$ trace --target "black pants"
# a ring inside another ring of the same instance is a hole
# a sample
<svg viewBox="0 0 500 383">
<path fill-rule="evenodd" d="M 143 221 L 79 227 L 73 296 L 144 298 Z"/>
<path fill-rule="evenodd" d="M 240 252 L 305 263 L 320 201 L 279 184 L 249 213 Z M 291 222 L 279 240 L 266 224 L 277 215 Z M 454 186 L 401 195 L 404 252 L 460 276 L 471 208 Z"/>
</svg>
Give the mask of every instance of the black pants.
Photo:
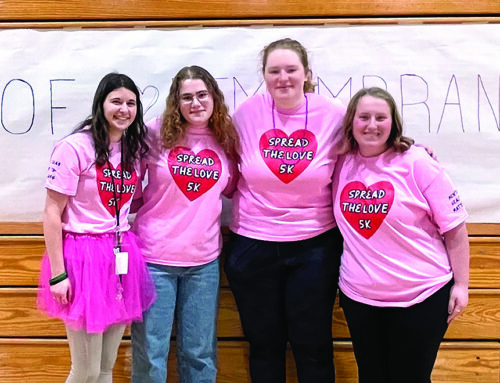
<svg viewBox="0 0 500 383">
<path fill-rule="evenodd" d="M 450 290 L 453 283 L 450 282 L 423 302 L 406 308 L 384 307 L 376 307 L 356 302 L 340 292 L 340 304 L 346 317 L 353 344 L 354 351 L 358 367 L 359 383 L 431 383 L 431 375 L 439 347 L 447 329 L 448 305 Z"/>
<path fill-rule="evenodd" d="M 286 383 L 286 353 L 287 341 L 291 345 L 297 370 L 298 381 L 302 383 L 332 383 L 335 379 L 333 360 L 332 325 L 332 312 L 336 294 L 340 256 L 342 252 L 343 241 L 339 231 L 335 228 L 316 237 L 301 241 L 287 242 L 261 241 L 241 236 L 233 233 L 228 244 L 225 270 L 237 304 L 244 333 L 250 345 L 250 374 L 253 383 Z"/>
</svg>

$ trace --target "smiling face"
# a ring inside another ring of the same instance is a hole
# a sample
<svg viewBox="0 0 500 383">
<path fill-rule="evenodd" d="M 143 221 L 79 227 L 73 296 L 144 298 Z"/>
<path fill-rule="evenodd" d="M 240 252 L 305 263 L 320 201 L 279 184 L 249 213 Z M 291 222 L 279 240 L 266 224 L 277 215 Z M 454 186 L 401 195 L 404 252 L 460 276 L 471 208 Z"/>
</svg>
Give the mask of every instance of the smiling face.
<svg viewBox="0 0 500 383">
<path fill-rule="evenodd" d="M 304 84 L 307 78 L 306 77 L 305 69 L 298 55 L 295 51 L 288 49 L 275 49 L 269 53 L 264 70 L 264 78 L 267 88 L 274 100 L 277 107 L 285 109 L 291 109 L 300 105 L 304 99 Z"/>
<path fill-rule="evenodd" d="M 110 92 L 105 99 L 103 105 L 104 116 L 109 125 L 109 134 L 111 142 L 115 142 L 119 141 L 125 131 L 134 122 L 137 112 L 137 104 L 136 95 L 127 88 L 121 87 Z"/>
<path fill-rule="evenodd" d="M 208 122 L 213 113 L 214 103 L 213 98 L 203 80 L 199 79 L 187 79 L 183 81 L 179 91 L 179 98 L 180 112 L 185 119 L 191 126 L 200 127 L 208 127 Z"/>
<path fill-rule="evenodd" d="M 358 145 L 360 154 L 366 157 L 376 156 L 384 152 L 389 146 L 387 142 L 391 133 L 392 125 L 392 120 L 390 107 L 386 101 L 380 98 L 374 97 L 369 95 L 365 95 L 359 99 L 353 121 L 352 131 L 354 138 Z"/>
</svg>

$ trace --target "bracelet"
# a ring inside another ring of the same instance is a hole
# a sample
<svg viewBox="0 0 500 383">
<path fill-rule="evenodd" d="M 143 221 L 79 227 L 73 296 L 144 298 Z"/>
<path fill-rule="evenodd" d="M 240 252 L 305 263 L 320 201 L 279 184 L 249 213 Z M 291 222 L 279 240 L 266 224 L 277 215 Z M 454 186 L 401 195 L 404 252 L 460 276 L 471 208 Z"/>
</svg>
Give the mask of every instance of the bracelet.
<svg viewBox="0 0 500 383">
<path fill-rule="evenodd" d="M 51 286 L 55 285 L 64 280 L 68 278 L 67 273 L 65 272 L 62 273 L 54 277 L 49 280 L 49 285 Z"/>
</svg>

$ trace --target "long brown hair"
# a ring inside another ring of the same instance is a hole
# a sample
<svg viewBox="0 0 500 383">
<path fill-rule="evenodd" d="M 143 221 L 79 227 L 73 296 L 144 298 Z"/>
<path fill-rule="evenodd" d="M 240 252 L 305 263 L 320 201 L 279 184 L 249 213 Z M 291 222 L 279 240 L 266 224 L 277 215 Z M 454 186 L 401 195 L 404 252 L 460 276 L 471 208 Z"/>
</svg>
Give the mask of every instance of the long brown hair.
<svg viewBox="0 0 500 383">
<path fill-rule="evenodd" d="M 214 102 L 213 112 L 208 122 L 208 127 L 213 133 L 217 141 L 221 146 L 226 154 L 233 156 L 238 145 L 238 136 L 232 120 L 229 114 L 228 108 L 224 100 L 224 96 L 216 81 L 210 73 L 203 68 L 196 65 L 182 68 L 173 79 L 168 96 L 166 100 L 166 109 L 163 115 L 163 121 L 161 131 L 161 135 L 164 147 L 170 149 L 180 142 L 185 136 L 187 123 L 180 110 L 180 96 L 179 92 L 183 82 L 188 79 L 199 79 L 203 81 Z"/>
</svg>

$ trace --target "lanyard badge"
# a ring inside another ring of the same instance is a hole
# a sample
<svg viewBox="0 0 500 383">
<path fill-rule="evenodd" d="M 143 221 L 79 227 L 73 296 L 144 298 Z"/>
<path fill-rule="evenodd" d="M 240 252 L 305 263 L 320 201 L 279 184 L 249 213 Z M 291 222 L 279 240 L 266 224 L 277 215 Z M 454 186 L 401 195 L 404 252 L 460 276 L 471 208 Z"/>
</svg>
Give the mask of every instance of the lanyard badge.
<svg viewBox="0 0 500 383">
<path fill-rule="evenodd" d="M 120 275 L 127 274 L 128 272 L 128 252 L 122 251 L 115 247 L 114 249 L 115 259 L 115 274 Z"/>
<path fill-rule="evenodd" d="M 115 274 L 119 275 L 128 274 L 128 252 L 122 250 L 122 234 L 117 227 L 115 234 L 115 245 L 113 250 L 115 255 Z"/>
<path fill-rule="evenodd" d="M 114 247 L 113 251 L 115 255 L 115 274 L 119 275 L 128 274 L 128 252 L 122 250 L 122 233 L 120 230 L 120 208 L 119 203 L 118 194 L 116 190 L 118 185 L 115 183 L 115 179 L 112 174 L 113 185 L 114 201 L 116 221 L 115 237 L 114 242 Z M 121 141 L 121 168 L 120 177 L 121 185 L 120 194 L 123 190 L 123 168 L 124 170 L 123 161 L 123 138 Z M 111 166 L 108 159 L 108 167 L 111 168 Z"/>
</svg>

